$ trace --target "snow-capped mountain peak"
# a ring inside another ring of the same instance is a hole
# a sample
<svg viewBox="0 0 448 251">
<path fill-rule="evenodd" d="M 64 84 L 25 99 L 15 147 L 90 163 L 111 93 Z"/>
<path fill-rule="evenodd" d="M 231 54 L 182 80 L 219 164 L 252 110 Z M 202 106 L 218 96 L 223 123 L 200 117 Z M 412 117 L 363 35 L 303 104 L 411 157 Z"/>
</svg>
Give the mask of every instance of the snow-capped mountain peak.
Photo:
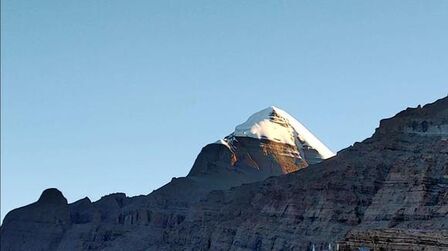
<svg viewBox="0 0 448 251">
<path fill-rule="evenodd" d="M 218 141 L 217 143 L 225 144 L 227 139 L 235 137 L 248 137 L 260 139 L 265 139 L 276 142 L 292 145 L 297 147 L 298 151 L 302 151 L 306 149 L 315 149 L 322 160 L 334 156 L 334 153 L 329 149 L 307 129 L 293 117 L 281 109 L 274 106 L 271 106 L 258 112 L 249 117 L 246 122 L 236 126 L 235 131 L 223 140 Z"/>
</svg>

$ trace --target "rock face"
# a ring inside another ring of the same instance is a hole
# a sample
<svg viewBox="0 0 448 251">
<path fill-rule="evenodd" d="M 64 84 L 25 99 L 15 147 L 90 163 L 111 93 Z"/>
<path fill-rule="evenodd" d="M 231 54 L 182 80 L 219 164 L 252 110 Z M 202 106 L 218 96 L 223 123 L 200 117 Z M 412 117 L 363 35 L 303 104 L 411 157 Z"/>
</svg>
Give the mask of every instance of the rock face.
<svg viewBox="0 0 448 251">
<path fill-rule="evenodd" d="M 350 233 L 344 240 L 338 243 L 340 250 L 356 250 L 360 247 L 364 247 L 365 249 L 378 250 L 400 250 L 404 251 L 411 250 L 448 250 L 448 232 L 443 230 L 439 231 L 411 230 L 390 228 L 392 229 L 369 230 L 358 232 L 355 231 Z"/>
<path fill-rule="evenodd" d="M 219 188 L 226 188 L 256 181 L 263 180 L 271 176 L 276 176 L 293 172 L 308 166 L 307 161 L 298 153 L 297 149 L 293 146 L 263 139 L 257 139 L 246 137 L 235 137 L 226 144 L 210 144 L 202 149 L 187 177 L 206 182 L 213 182 Z"/>
<path fill-rule="evenodd" d="M 202 149 L 187 177 L 204 182 L 215 184 L 215 189 L 221 189 L 252 182 L 263 180 L 269 177 L 290 173 L 306 167 L 310 164 L 318 163 L 335 155 L 301 124 L 285 111 L 275 107 L 269 107 L 250 116 L 247 121 L 237 126 L 234 132 L 223 139 L 208 145 Z"/>
<path fill-rule="evenodd" d="M 58 245 L 66 230 L 70 227 L 71 223 L 68 204 L 61 192 L 53 188 L 44 191 L 38 201 L 27 206 L 13 210 L 5 218 L 2 226 L 1 237 L 1 250 L 53 250 L 57 249 Z"/>
<path fill-rule="evenodd" d="M 1 230 L 2 250 L 246 250 L 354 250 L 362 247 L 380 250 L 446 250 L 448 241 L 448 142 L 446 129 L 448 125 L 448 97 L 425 106 L 406 110 L 389 119 L 383 120 L 373 136 L 338 153 L 336 157 L 302 168 L 298 164 L 306 155 L 302 155 L 301 149 L 285 142 L 254 137 L 243 137 L 233 134 L 234 139 L 207 146 L 203 149 L 189 175 L 183 178 L 173 179 L 170 183 L 148 195 L 129 198 L 122 194 L 108 195 L 93 203 L 86 199 L 68 205 L 55 191 L 45 192 L 39 201 L 26 207 L 14 210 L 7 215 Z M 249 180 L 289 172 L 291 163 L 297 165 L 298 171 L 248 184 L 242 184 Z M 299 153 L 300 158 L 293 154 L 283 154 L 295 150 Z M 41 214 L 45 210 L 51 210 L 51 216 Z M 225 183 L 216 182 L 218 177 L 224 177 Z M 229 182 L 229 177 L 237 177 L 237 182 Z M 255 170 L 261 170 L 262 174 L 250 175 Z M 287 160 L 279 160 L 279 156 L 287 155 Z"/>
</svg>

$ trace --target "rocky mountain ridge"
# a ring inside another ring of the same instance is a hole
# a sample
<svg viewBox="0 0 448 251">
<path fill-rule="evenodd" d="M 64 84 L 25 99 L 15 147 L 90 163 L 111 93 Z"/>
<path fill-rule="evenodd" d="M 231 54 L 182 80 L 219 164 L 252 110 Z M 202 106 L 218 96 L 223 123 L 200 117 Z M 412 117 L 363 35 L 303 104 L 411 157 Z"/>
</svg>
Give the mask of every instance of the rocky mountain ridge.
<svg viewBox="0 0 448 251">
<path fill-rule="evenodd" d="M 239 162 L 244 169 L 256 171 L 260 156 L 268 156 L 267 170 L 285 170 L 281 161 L 276 161 L 276 154 L 282 155 L 281 147 L 276 147 L 268 140 L 249 137 L 237 140 L 239 149 L 246 149 L 235 159 L 224 144 L 213 144 L 195 164 L 198 168 L 186 177 L 177 179 L 147 196 L 129 198 L 122 194 L 112 194 L 92 203 L 87 198 L 68 205 L 61 192 L 53 189 L 45 191 L 37 202 L 9 213 L 1 228 L 1 240 L 2 250 L 239 250 L 357 250 L 362 247 L 381 250 L 446 250 L 448 223 L 448 144 L 446 129 L 448 125 L 448 97 L 426 106 L 408 109 L 391 118 L 382 121 L 372 137 L 339 152 L 337 156 L 288 174 L 260 180 L 263 175 L 255 175 L 257 182 L 245 184 L 246 179 L 231 184 L 215 182 L 214 175 L 232 167 Z M 275 154 L 257 155 L 263 141 L 274 150 Z M 246 150 L 253 161 L 244 158 Z M 287 163 L 294 163 L 300 158 L 294 159 Z M 233 165 L 223 165 L 228 162 Z"/>
<path fill-rule="evenodd" d="M 290 123 L 300 124 L 293 117 L 278 108 L 269 107 L 253 115 L 244 123 L 236 127 L 235 131 L 223 139 L 203 147 L 187 177 L 173 178 L 172 181 L 148 195 L 129 198 L 123 192 L 105 196 L 95 203 L 86 198 L 68 205 L 61 192 L 56 189 L 49 189 L 43 192 L 41 199 L 35 203 L 12 211 L 6 216 L 1 230 L 2 246 L 4 250 L 61 250 L 102 249 L 107 247 L 110 240 L 132 230 L 137 225 L 144 228 L 162 229 L 168 225 L 181 223 L 185 219 L 192 204 L 196 203 L 212 190 L 221 190 L 247 183 L 263 180 L 271 176 L 286 174 L 306 167 L 309 163 L 316 163 L 333 154 L 302 125 L 294 127 Z M 147 240 L 151 243 L 163 237 L 157 231 Z M 43 215 L 46 210 L 50 212 L 59 209 L 49 215 Z M 43 202 L 48 200 L 53 202 L 49 204 Z M 103 228 L 110 229 L 103 231 L 97 230 Z M 139 243 L 139 239 L 132 242 Z"/>
</svg>

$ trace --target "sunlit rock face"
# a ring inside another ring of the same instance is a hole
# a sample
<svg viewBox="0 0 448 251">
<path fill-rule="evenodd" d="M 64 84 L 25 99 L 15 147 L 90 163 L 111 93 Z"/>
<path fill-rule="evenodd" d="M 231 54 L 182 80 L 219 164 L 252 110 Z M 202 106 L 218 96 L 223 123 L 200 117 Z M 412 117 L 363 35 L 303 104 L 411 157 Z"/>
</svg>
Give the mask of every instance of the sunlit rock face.
<svg viewBox="0 0 448 251">
<path fill-rule="evenodd" d="M 254 114 L 245 122 L 237 126 L 234 132 L 224 138 L 203 148 L 196 160 L 188 176 L 205 179 L 212 179 L 229 187 L 240 184 L 262 180 L 272 176 L 276 176 L 293 172 L 306 167 L 310 164 L 316 164 L 327 158 L 334 156 L 332 152 L 301 124 L 289 114 L 276 107 L 269 107 Z"/>
<path fill-rule="evenodd" d="M 281 109 L 272 106 L 262 110 L 250 116 L 246 122 L 237 126 L 232 134 L 217 142 L 217 143 L 230 144 L 230 148 L 232 148 L 232 142 L 242 137 L 246 137 L 265 140 L 284 144 L 292 147 L 292 151 L 283 153 L 281 154 L 301 158 L 309 164 L 314 164 L 320 162 L 324 159 L 334 156 L 334 153 L 330 150 L 316 137 L 312 133 L 293 117 Z"/>
<path fill-rule="evenodd" d="M 203 148 L 195 162 L 188 176 L 192 178 L 213 179 L 224 182 L 227 182 L 227 186 L 237 185 L 261 180 L 271 176 L 276 176 L 292 172 L 308 166 L 307 162 L 301 157 L 296 148 L 290 145 L 261 139 L 257 139 L 246 137 L 236 137 L 225 145 L 223 144 L 211 144 Z"/>
</svg>

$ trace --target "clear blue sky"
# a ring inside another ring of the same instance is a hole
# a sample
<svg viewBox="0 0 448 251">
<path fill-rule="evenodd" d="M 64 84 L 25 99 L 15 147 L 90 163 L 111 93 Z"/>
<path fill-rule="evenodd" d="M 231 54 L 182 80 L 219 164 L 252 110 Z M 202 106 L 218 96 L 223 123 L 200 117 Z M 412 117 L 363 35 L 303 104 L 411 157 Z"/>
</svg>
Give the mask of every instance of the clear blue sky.
<svg viewBox="0 0 448 251">
<path fill-rule="evenodd" d="M 95 201 L 105 194 L 121 191 L 131 195 L 146 194 L 167 182 L 173 177 L 186 175 L 202 147 L 228 134 L 251 114 L 270 105 L 275 105 L 287 111 L 299 120 L 335 152 L 371 135 L 381 118 L 388 117 L 407 107 L 431 102 L 448 94 L 448 1 L 390 1 L 282 1 L 220 1 L 185 1 L 181 0 L 127 1 L 100 0 L 92 1 L 40 1 L 2 0 L 1 68 L 2 72 L 1 199 L 2 218 L 8 210 L 36 201 L 44 188 L 58 187 L 71 202 L 86 196 Z"/>
</svg>

